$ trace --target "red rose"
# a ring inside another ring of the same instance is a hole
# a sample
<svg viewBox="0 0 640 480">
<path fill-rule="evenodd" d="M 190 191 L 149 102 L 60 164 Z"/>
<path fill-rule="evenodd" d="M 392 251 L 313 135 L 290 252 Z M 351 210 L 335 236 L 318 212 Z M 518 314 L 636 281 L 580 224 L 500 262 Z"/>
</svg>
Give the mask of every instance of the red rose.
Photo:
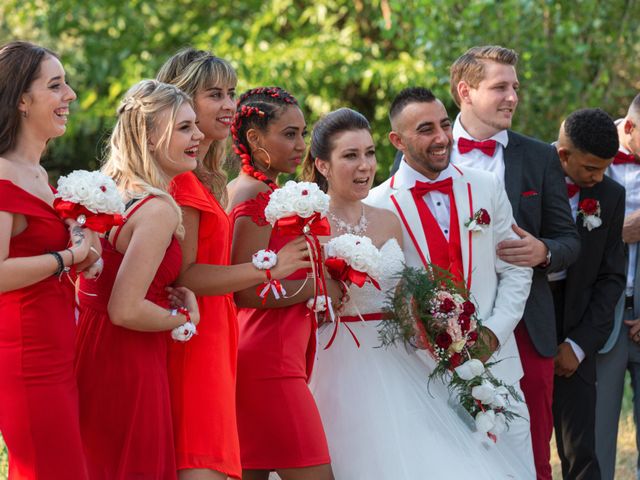
<svg viewBox="0 0 640 480">
<path fill-rule="evenodd" d="M 452 299 L 446 298 L 440 303 L 439 310 L 440 312 L 444 313 L 448 313 L 454 310 L 456 306 Z"/>
<path fill-rule="evenodd" d="M 463 312 L 464 314 L 468 315 L 472 315 L 475 313 L 476 309 L 474 304 L 470 301 L 466 301 L 462 304 Z"/>
<path fill-rule="evenodd" d="M 458 353 L 454 353 L 450 358 L 449 361 L 451 370 L 461 365 L 463 359 L 462 355 Z"/>
<path fill-rule="evenodd" d="M 449 334 L 447 333 L 440 333 L 436 338 L 436 345 L 441 348 L 446 350 L 447 349 L 448 349 L 452 342 L 452 340 Z"/>
<path fill-rule="evenodd" d="M 490 216 L 486 210 L 484 209 L 480 209 L 477 215 L 478 217 L 477 223 L 481 225 L 489 225 L 491 220 Z"/>
<path fill-rule="evenodd" d="M 586 198 L 580 202 L 579 209 L 583 211 L 587 215 L 596 215 L 599 205 L 598 200 L 590 198 Z"/>
<path fill-rule="evenodd" d="M 462 313 L 458 318 L 458 322 L 460 326 L 463 333 L 465 333 L 469 331 L 470 325 L 470 316 L 466 314 Z"/>
<path fill-rule="evenodd" d="M 469 332 L 467 336 L 469 342 L 471 342 L 475 343 L 477 340 L 478 336 L 478 332 L 476 331 L 471 331 L 473 332 Z"/>
</svg>

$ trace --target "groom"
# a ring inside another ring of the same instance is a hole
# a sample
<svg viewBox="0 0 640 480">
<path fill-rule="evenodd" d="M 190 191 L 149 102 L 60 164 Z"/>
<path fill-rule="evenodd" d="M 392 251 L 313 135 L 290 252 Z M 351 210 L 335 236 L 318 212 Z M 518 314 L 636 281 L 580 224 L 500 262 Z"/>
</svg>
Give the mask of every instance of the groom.
<svg viewBox="0 0 640 480">
<path fill-rule="evenodd" d="M 391 210 L 398 216 L 403 226 L 404 249 L 407 265 L 418 268 L 433 263 L 449 271 L 466 285 L 476 303 L 485 328 L 483 334 L 494 352 L 490 360 L 500 361 L 492 369 L 498 378 L 520 390 L 519 381 L 523 373 L 513 332 L 522 315 L 531 285 L 532 269 L 513 265 L 496 258 L 496 245 L 503 240 L 516 238 L 512 228 L 514 223 L 511 207 L 503 187 L 494 174 L 470 168 L 461 169 L 449 164 L 453 142 L 451 121 L 443 104 L 428 89 L 416 87 L 403 90 L 394 100 L 390 110 L 391 130 L 389 137 L 393 145 L 404 154 L 396 175 L 371 191 L 366 201 L 371 205 Z M 501 435 L 500 442 L 508 442 L 513 459 L 524 464 L 535 479 L 527 406 L 522 402 L 512 406 L 521 417 L 512 422 L 508 431 Z M 470 230 L 466 225 L 482 208 L 489 214 L 489 221 L 478 230 Z"/>
</svg>

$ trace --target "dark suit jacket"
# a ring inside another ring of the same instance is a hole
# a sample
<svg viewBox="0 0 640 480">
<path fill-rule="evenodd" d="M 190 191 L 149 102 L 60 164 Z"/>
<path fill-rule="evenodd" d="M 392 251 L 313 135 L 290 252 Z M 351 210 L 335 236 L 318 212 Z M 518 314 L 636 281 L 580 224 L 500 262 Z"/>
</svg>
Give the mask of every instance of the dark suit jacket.
<svg viewBox="0 0 640 480">
<path fill-rule="evenodd" d="M 606 176 L 603 181 L 590 189 L 583 189 L 580 193 L 580 201 L 586 198 L 592 198 L 600 201 L 602 225 L 589 231 L 583 226 L 583 218 L 578 214 L 577 226 L 581 239 L 581 249 L 579 259 L 568 269 L 564 292 L 565 303 L 562 317 L 558 323 L 558 343 L 562 342 L 568 337 L 580 346 L 586 355 L 577 372 L 584 380 L 591 383 L 595 381 L 595 368 L 596 354 L 603 346 L 612 330 L 614 317 L 614 310 L 626 283 L 625 254 L 622 238 L 622 229 L 625 211 L 625 191 L 623 187 Z"/>
<path fill-rule="evenodd" d="M 553 300 L 546 276 L 549 273 L 566 269 L 577 259 L 580 247 L 580 238 L 570 210 L 564 177 L 556 150 L 553 146 L 508 130 L 509 140 L 508 145 L 504 152 L 505 176 L 505 188 L 513 209 L 514 218 L 519 226 L 545 243 L 551 253 L 551 264 L 546 268 L 535 268 L 531 290 L 523 317 L 527 330 L 534 345 L 539 354 L 546 357 L 556 356 L 557 340 Z"/>
</svg>

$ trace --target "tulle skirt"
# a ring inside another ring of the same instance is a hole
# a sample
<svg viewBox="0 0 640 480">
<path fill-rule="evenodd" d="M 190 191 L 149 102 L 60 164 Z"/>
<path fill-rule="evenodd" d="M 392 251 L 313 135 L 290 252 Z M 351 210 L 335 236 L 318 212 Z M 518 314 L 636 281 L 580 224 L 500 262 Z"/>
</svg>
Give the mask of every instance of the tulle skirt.
<svg viewBox="0 0 640 480">
<path fill-rule="evenodd" d="M 447 387 L 442 382 L 435 380 L 428 382 L 428 374 L 433 370 L 434 362 L 424 351 L 415 351 L 402 345 L 382 347 L 378 335 L 379 320 L 347 324 L 362 345 L 358 348 L 345 325 L 341 325 L 337 337 L 329 349 L 323 350 L 333 332 L 334 324 L 322 326 L 319 335 L 318 360 L 310 386 L 321 414 L 329 446 L 335 480 L 397 480 L 471 478 L 475 480 L 520 479 L 535 478 L 535 473 L 523 470 L 522 466 L 513 464 L 503 452 L 510 445 L 493 442 L 483 434 L 473 431 L 460 414 L 450 405 Z"/>
</svg>

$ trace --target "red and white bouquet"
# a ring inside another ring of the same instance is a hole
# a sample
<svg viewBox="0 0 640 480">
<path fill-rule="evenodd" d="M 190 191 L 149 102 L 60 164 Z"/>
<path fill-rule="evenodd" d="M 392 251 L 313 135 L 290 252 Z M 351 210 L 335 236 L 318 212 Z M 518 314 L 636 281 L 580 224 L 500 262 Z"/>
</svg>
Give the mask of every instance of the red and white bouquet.
<svg viewBox="0 0 640 480">
<path fill-rule="evenodd" d="M 54 207 L 61 217 L 65 219 L 69 218 L 77 221 L 80 225 L 102 234 L 114 226 L 121 225 L 125 220 L 123 216 L 125 210 L 125 206 L 115 183 L 110 177 L 98 171 L 75 170 L 68 175 L 60 177 L 58 181 L 58 186 L 54 201 Z"/>
<path fill-rule="evenodd" d="M 601 209 L 599 201 L 597 199 L 589 198 L 585 198 L 578 204 L 578 213 L 583 217 L 583 226 L 589 231 L 599 227 L 602 225 L 601 214 Z"/>
<path fill-rule="evenodd" d="M 368 281 L 380 290 L 378 279 L 380 275 L 381 257 L 379 249 L 371 242 L 370 238 L 349 234 L 344 234 L 330 240 L 325 247 L 326 260 L 325 264 L 331 277 L 345 283 L 349 282 L 361 287 Z"/>
<path fill-rule="evenodd" d="M 330 235 L 331 229 L 326 215 L 329 209 L 330 197 L 319 188 L 317 184 L 309 182 L 300 182 L 288 181 L 284 186 L 273 191 L 264 212 L 266 220 L 271 224 L 275 235 L 280 236 L 304 236 L 312 262 L 312 277 L 314 281 L 315 289 L 311 310 L 317 315 L 320 310 L 318 303 L 324 295 L 326 299 L 327 291 L 326 280 L 324 274 L 322 249 L 318 237 Z M 333 314 L 330 302 L 325 302 L 332 316 Z"/>
<path fill-rule="evenodd" d="M 491 353 L 482 336 L 482 323 L 477 314 L 476 308 L 464 286 L 452 281 L 450 273 L 430 264 L 427 269 L 406 267 L 401 274 L 398 286 L 389 299 L 385 308 L 388 320 L 380 325 L 380 338 L 385 346 L 401 340 L 418 348 L 427 350 L 437 363 L 429 378 L 444 381 L 460 406 L 473 418 L 476 429 L 496 441 L 497 437 L 517 414 L 509 410 L 510 401 L 523 401 L 514 388 L 503 383 L 492 374 L 490 369 L 495 362 L 482 363 L 478 358 Z"/>
<path fill-rule="evenodd" d="M 348 296 L 349 286 L 351 282 L 361 288 L 367 281 L 380 290 L 379 282 L 382 258 L 379 249 L 373 244 L 369 238 L 350 234 L 344 234 L 330 240 L 325 247 L 326 258 L 325 265 L 330 276 L 341 283 L 344 296 Z M 339 315 L 335 321 L 335 327 L 325 349 L 329 348 L 335 340 L 340 322 Z M 357 345 L 360 346 L 352 331 L 351 332 Z M 363 318 L 358 312 L 358 317 Z"/>
<path fill-rule="evenodd" d="M 269 201 L 264 211 L 266 219 L 280 235 L 297 235 L 313 229 L 318 230 L 326 230 L 328 222 L 325 218 L 329 208 L 330 197 L 320 189 L 317 184 L 309 182 L 300 182 L 288 181 L 284 186 L 273 191 L 270 196 Z M 320 236 L 326 233 L 315 233 Z"/>
</svg>

